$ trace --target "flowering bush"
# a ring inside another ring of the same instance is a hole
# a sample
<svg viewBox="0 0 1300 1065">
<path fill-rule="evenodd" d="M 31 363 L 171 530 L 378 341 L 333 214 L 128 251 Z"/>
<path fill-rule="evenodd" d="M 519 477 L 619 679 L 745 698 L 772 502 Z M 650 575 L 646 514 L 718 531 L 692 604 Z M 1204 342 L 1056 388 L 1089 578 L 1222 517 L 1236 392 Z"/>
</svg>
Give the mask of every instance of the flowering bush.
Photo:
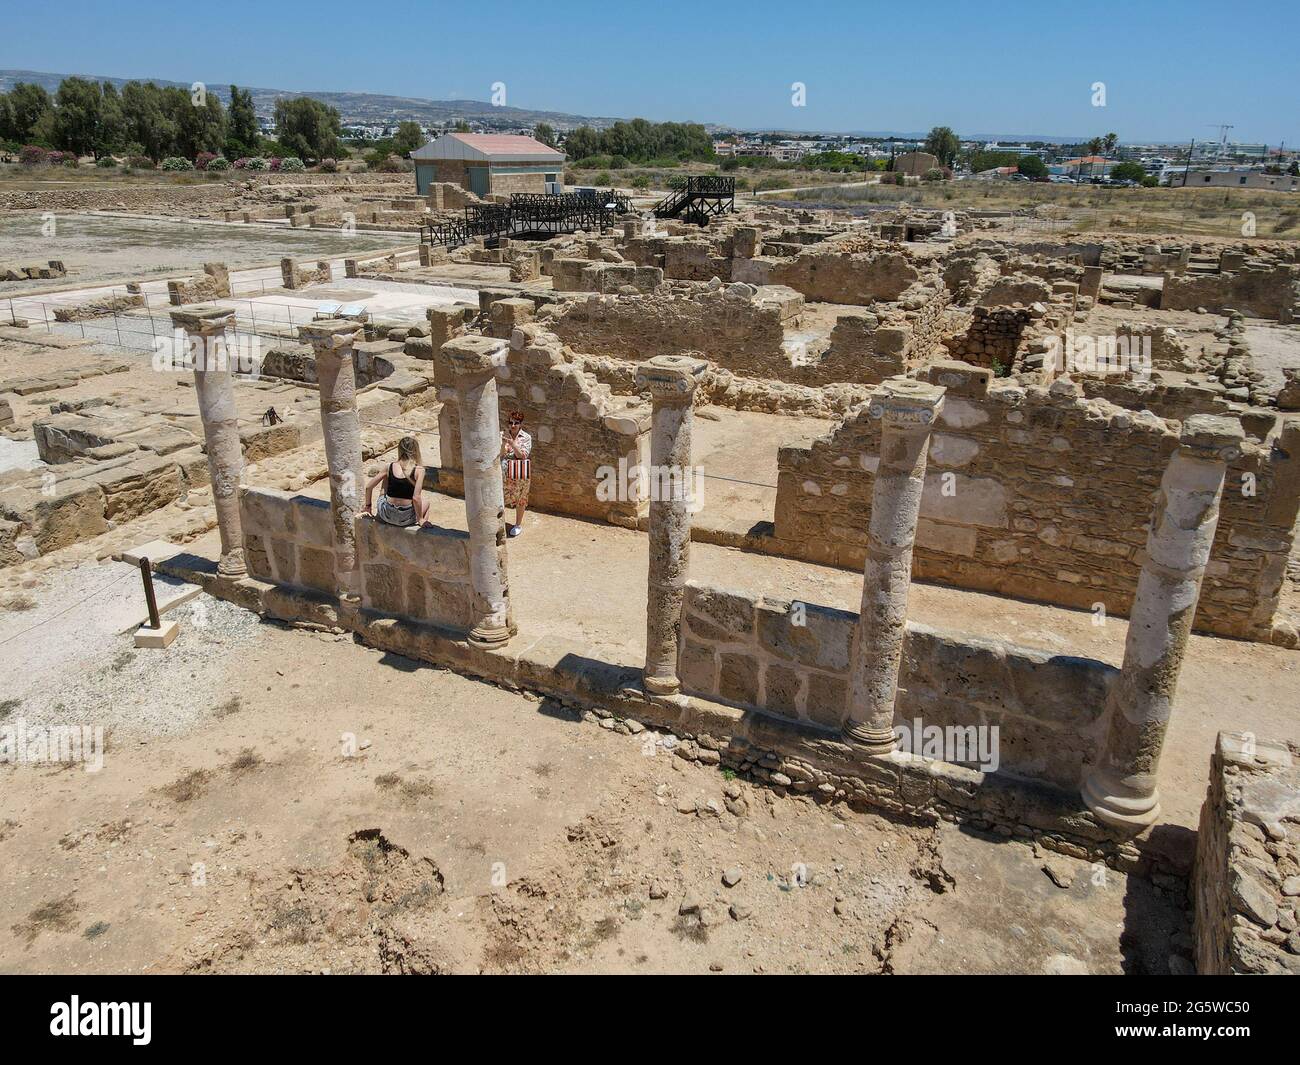
<svg viewBox="0 0 1300 1065">
<path fill-rule="evenodd" d="M 129 168 L 136 169 L 154 169 L 154 163 L 152 159 L 147 156 L 141 155 L 132 155 L 126 160 L 126 164 Z"/>
<path fill-rule="evenodd" d="M 256 155 L 245 160 L 245 169 L 253 171 L 262 171 L 267 169 L 267 159 Z"/>
<path fill-rule="evenodd" d="M 189 160 L 182 157 L 173 156 L 163 160 L 159 168 L 164 171 L 178 172 L 183 171 L 188 171 L 193 169 L 193 165 Z"/>
<path fill-rule="evenodd" d="M 279 157 L 273 157 L 268 160 L 269 171 L 277 172 L 281 169 L 282 162 Z"/>
<path fill-rule="evenodd" d="M 338 169 L 338 164 L 337 160 L 331 157 L 327 157 L 320 160 L 319 167 L 320 171 L 328 173 L 335 173 Z"/>
<path fill-rule="evenodd" d="M 305 164 L 299 157 L 284 157 L 279 164 L 279 170 L 283 172 L 300 173 L 306 170 Z"/>
<path fill-rule="evenodd" d="M 194 161 L 194 169 L 202 171 L 207 170 L 212 160 L 216 158 L 215 153 L 205 151 L 197 154 Z"/>
<path fill-rule="evenodd" d="M 20 163 L 25 166 L 32 167 L 39 165 L 46 162 L 48 153 L 45 149 L 35 145 L 27 145 L 20 150 L 19 157 Z"/>
<path fill-rule="evenodd" d="M 223 156 L 217 155 L 207 162 L 206 168 L 208 172 L 227 171 L 232 167 L 230 161 Z"/>
<path fill-rule="evenodd" d="M 96 168 L 110 168 L 117 165 L 116 160 L 111 156 L 101 156 L 95 163 Z"/>
</svg>

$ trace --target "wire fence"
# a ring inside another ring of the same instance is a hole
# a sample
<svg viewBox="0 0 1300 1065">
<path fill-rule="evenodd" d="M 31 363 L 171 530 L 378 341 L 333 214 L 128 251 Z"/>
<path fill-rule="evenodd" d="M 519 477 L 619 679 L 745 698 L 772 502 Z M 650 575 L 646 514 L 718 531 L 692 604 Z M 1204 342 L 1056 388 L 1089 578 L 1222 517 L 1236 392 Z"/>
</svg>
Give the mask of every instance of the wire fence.
<svg viewBox="0 0 1300 1065">
<path fill-rule="evenodd" d="M 34 296 L 4 298 L 8 308 L 7 323 L 25 321 L 28 328 L 39 328 L 48 333 L 79 337 L 130 352 L 148 352 L 158 350 L 159 337 L 171 342 L 177 335 L 168 313 L 173 306 L 166 292 L 133 292 L 121 284 L 95 287 L 95 302 L 138 296 L 142 304 L 119 311 L 111 311 L 72 321 L 59 321 L 58 310 L 75 310 L 79 304 L 60 302 Z M 311 322 L 319 313 L 317 306 L 302 306 L 264 298 L 268 285 L 278 288 L 280 283 L 271 279 L 250 279 L 231 283 L 231 296 L 219 297 L 222 303 L 235 303 L 235 333 L 279 340 L 294 339 L 298 326 Z"/>
</svg>

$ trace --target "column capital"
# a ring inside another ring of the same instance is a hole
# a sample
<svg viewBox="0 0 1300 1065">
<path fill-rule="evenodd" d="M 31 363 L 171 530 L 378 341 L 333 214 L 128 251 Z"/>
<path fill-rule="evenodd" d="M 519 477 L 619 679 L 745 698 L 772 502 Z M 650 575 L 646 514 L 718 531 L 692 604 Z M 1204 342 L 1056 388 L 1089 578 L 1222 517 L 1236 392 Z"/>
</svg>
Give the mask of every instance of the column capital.
<svg viewBox="0 0 1300 1065">
<path fill-rule="evenodd" d="M 1189 417 L 1184 421 L 1179 439 L 1180 448 L 1196 458 L 1211 461 L 1231 462 L 1240 457 L 1245 437 L 1244 431 L 1239 421 L 1230 417 L 1204 414 L 1197 414 Z"/>
<path fill-rule="evenodd" d="M 902 430 L 928 430 L 942 409 L 945 389 L 941 386 L 907 377 L 897 376 L 882 382 L 871 396 L 868 405 L 868 412 L 872 418 L 881 418 L 887 427 Z"/>
<path fill-rule="evenodd" d="M 317 320 L 298 327 L 299 340 L 309 343 L 318 350 L 322 349 L 331 350 L 354 345 L 363 329 L 360 323 L 348 319 L 331 318 Z"/>
<path fill-rule="evenodd" d="M 689 403 L 697 386 L 710 365 L 706 360 L 686 355 L 659 355 L 639 364 L 635 376 L 636 387 L 640 391 L 649 391 L 655 403 Z"/>
<path fill-rule="evenodd" d="M 169 312 L 174 327 L 182 328 L 189 334 L 207 336 L 223 332 L 235 321 L 235 310 L 212 304 L 197 304 L 177 308 Z"/>
<path fill-rule="evenodd" d="M 441 346 L 437 354 L 438 359 L 448 367 L 455 378 L 471 377 L 494 372 L 505 364 L 509 348 L 508 343 L 500 339 L 475 335 L 454 338 Z"/>
</svg>

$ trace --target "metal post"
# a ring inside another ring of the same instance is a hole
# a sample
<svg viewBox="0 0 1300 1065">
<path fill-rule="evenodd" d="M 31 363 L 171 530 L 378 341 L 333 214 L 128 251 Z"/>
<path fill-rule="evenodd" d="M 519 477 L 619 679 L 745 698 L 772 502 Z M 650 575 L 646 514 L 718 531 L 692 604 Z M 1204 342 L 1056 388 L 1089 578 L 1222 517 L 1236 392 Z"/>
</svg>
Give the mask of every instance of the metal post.
<svg viewBox="0 0 1300 1065">
<path fill-rule="evenodd" d="M 139 564 L 142 577 L 149 618 L 149 624 L 152 629 L 157 630 L 161 628 L 161 621 L 156 602 L 151 572 L 151 565 L 148 558 L 141 558 Z"/>
</svg>

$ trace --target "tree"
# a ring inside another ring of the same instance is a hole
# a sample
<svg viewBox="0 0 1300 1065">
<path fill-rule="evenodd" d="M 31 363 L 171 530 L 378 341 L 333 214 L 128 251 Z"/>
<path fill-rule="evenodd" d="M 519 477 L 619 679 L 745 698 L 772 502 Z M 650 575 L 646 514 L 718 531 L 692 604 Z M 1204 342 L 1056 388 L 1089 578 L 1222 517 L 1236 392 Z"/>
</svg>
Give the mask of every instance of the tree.
<svg viewBox="0 0 1300 1065">
<path fill-rule="evenodd" d="M 946 126 L 932 128 L 927 137 L 924 144 L 924 151 L 935 156 L 946 166 L 951 166 L 960 150 L 960 142 L 957 136 L 951 128 Z"/>
<path fill-rule="evenodd" d="M 227 122 L 223 106 L 215 93 L 203 93 L 202 102 L 198 102 L 184 89 L 176 88 L 167 90 L 167 98 L 176 128 L 175 154 L 191 160 L 201 152 L 219 153 L 226 139 Z"/>
<path fill-rule="evenodd" d="M 1115 164 L 1109 175 L 1116 180 L 1128 180 L 1141 183 L 1147 176 L 1144 168 L 1138 162 L 1126 161 Z"/>
<path fill-rule="evenodd" d="M 565 150 L 570 159 L 577 159 L 583 158 L 600 153 L 600 135 L 590 127 L 582 126 L 569 132 L 565 141 Z"/>
<path fill-rule="evenodd" d="M 285 150 L 298 157 L 316 159 L 339 156 L 343 151 L 340 116 L 337 110 L 309 97 L 283 98 L 276 101 L 275 112 L 276 137 Z"/>
<path fill-rule="evenodd" d="M 1114 153 L 1117 147 L 1119 138 L 1116 133 L 1111 132 L 1106 134 L 1102 142 L 1105 154 L 1108 158 Z"/>
<path fill-rule="evenodd" d="M 156 161 L 175 153 L 176 125 L 166 107 L 162 90 L 151 82 L 130 81 L 121 90 L 121 105 L 127 144 L 139 145 L 140 153 Z M 184 94 L 187 104 L 189 99 L 188 94 Z"/>
<path fill-rule="evenodd" d="M 418 122 L 408 120 L 399 123 L 395 134 L 392 140 L 392 151 L 404 158 L 411 152 L 423 145 L 426 139 L 423 131 Z"/>
<path fill-rule="evenodd" d="M 53 110 L 49 93 L 42 87 L 33 83 L 17 82 L 6 96 L 7 104 L 5 115 L 8 127 L 0 131 L 0 135 L 16 141 L 30 141 L 36 139 L 38 124 Z"/>
<path fill-rule="evenodd" d="M 455 124 L 454 131 L 460 133 L 470 133 L 470 128 L 468 122 L 463 119 L 459 119 Z"/>
<path fill-rule="evenodd" d="M 1035 155 L 1024 155 L 1017 160 L 1015 164 L 1020 174 L 1030 178 L 1037 178 L 1046 177 L 1048 173 L 1048 167 L 1041 158 Z"/>
<path fill-rule="evenodd" d="M 260 131 L 257 120 L 251 90 L 242 90 L 232 84 L 230 88 L 231 98 L 228 115 L 228 133 L 230 144 L 228 150 L 232 156 L 240 156 L 256 150 Z"/>
<path fill-rule="evenodd" d="M 540 142 L 552 148 L 556 148 L 556 139 L 554 130 L 548 123 L 540 122 L 536 124 L 534 131 L 534 138 Z"/>
<path fill-rule="evenodd" d="M 68 77 L 62 81 L 57 91 L 53 128 L 53 140 L 57 148 L 74 153 L 79 156 L 93 152 L 100 143 L 100 129 L 102 96 L 99 84 L 77 77 Z"/>
<path fill-rule="evenodd" d="M 95 148 L 95 154 L 97 159 L 123 149 L 125 145 L 126 125 L 120 97 L 116 87 L 110 82 L 103 82 L 100 87 L 101 93 L 100 124 L 98 139 Z"/>
</svg>

